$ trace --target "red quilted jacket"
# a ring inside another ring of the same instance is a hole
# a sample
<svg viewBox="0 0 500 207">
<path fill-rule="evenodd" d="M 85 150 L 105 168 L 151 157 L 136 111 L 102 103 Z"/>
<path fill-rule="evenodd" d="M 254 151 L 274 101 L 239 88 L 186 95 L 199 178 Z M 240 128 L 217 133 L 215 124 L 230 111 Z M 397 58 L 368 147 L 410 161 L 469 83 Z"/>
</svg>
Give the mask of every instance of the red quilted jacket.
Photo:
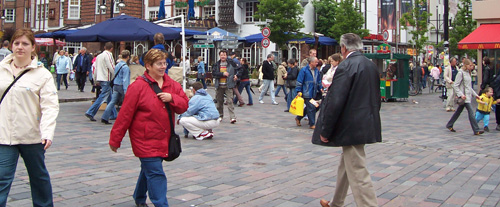
<svg viewBox="0 0 500 207">
<path fill-rule="evenodd" d="M 170 128 L 170 124 L 167 111 L 164 104 L 157 96 L 151 87 L 142 77 L 138 77 L 128 88 L 128 89 L 118 116 L 111 130 L 109 144 L 114 147 L 120 147 L 121 142 L 128 129 L 134 155 L 141 158 L 154 157 L 167 157 L 168 153 L 168 145 L 171 133 Z M 176 82 L 167 75 L 163 77 L 164 82 L 161 88 L 162 92 L 169 92 L 172 96 L 172 100 L 169 104 L 173 112 L 180 114 L 184 113 L 188 107 L 188 99 L 183 90 L 180 84 Z M 145 72 L 144 74 L 152 83 L 157 82 Z M 172 120 L 175 120 L 175 114 L 172 114 Z"/>
</svg>

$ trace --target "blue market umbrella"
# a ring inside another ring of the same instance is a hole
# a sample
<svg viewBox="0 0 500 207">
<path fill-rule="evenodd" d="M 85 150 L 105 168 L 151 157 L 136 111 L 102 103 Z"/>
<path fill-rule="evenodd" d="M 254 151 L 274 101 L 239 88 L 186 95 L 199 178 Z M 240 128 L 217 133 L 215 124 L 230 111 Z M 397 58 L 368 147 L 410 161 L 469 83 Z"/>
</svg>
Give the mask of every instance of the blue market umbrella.
<svg viewBox="0 0 500 207">
<path fill-rule="evenodd" d="M 189 19 L 194 17 L 195 16 L 194 5 L 194 0 L 189 0 L 188 3 L 189 4 L 188 17 L 187 16 L 188 20 L 189 20 Z"/>
<path fill-rule="evenodd" d="M 71 42 L 106 42 L 110 41 L 114 42 L 119 41 L 147 41 L 145 40 L 153 41 L 153 38 L 156 33 L 162 33 L 166 40 L 172 40 L 180 38 L 180 33 L 169 28 L 163 27 L 144 20 L 126 15 L 120 15 L 120 16 L 113 18 L 107 20 L 90 27 L 68 35 L 66 37 L 66 41 Z"/>
<path fill-rule="evenodd" d="M 161 0 L 160 3 L 158 15 L 158 20 L 164 19 L 165 17 L 165 0 Z"/>
</svg>

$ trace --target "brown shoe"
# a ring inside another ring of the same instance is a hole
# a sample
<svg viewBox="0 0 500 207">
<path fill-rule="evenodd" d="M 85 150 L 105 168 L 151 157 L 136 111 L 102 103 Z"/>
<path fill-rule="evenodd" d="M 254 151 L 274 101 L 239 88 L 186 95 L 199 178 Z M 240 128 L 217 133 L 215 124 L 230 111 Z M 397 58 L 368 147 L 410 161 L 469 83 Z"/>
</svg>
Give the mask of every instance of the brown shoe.
<svg viewBox="0 0 500 207">
<path fill-rule="evenodd" d="M 324 207 L 330 207 L 329 204 L 329 202 L 323 199 L 321 199 L 320 202 L 321 206 Z"/>
<path fill-rule="evenodd" d="M 296 117 L 295 119 L 296 123 L 297 126 L 301 126 L 300 119 L 299 121 Z"/>
<path fill-rule="evenodd" d="M 311 129 L 315 129 L 315 128 L 314 124 L 313 126 L 308 127 Z"/>
</svg>

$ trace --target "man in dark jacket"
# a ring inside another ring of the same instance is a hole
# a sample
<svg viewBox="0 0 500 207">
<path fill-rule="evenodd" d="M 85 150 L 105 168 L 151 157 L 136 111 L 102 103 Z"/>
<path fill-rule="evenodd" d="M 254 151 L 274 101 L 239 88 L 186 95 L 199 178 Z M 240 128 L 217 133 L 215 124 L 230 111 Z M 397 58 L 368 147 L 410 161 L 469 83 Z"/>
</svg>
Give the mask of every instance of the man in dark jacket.
<svg viewBox="0 0 500 207">
<path fill-rule="evenodd" d="M 286 80 L 285 84 L 289 89 L 289 94 L 287 94 L 287 108 L 284 112 L 289 112 L 290 106 L 292 101 L 296 96 L 297 95 L 296 88 L 296 81 L 298 74 L 299 70 L 297 66 L 297 63 L 295 59 L 292 59 L 288 60 L 288 67 L 286 76 L 283 78 Z"/>
<path fill-rule="evenodd" d="M 263 99 L 268 90 L 270 90 L 270 93 L 273 105 L 277 105 L 279 104 L 275 101 L 274 82 L 274 68 L 271 62 L 274 61 L 274 55 L 270 53 L 267 57 L 267 60 L 264 61 L 262 67 L 263 79 L 263 83 L 264 85 L 262 89 L 261 93 L 259 97 L 259 101 L 262 105 L 264 103 Z"/>
<path fill-rule="evenodd" d="M 79 91 L 83 92 L 85 84 L 87 77 L 91 70 L 92 61 L 92 57 L 88 54 L 86 54 L 86 49 L 84 46 L 80 51 L 73 64 L 73 68 L 75 72 L 75 78 L 78 88 Z"/>
<path fill-rule="evenodd" d="M 363 55 L 360 51 L 363 45 L 360 37 L 352 33 L 348 33 L 341 36 L 340 42 L 341 50 L 344 60 L 338 67 L 331 85 L 324 101 L 326 102 L 319 118 L 322 122 L 322 127 L 319 122 L 315 130 L 319 130 L 321 142 L 325 145 L 336 146 L 341 146 L 343 151 L 339 165 L 336 189 L 331 206 L 343 206 L 349 186 L 351 186 L 356 206 L 371 207 L 378 206 L 375 191 L 368 171 L 366 167 L 364 145 L 373 143 L 381 142 L 381 123 L 380 116 L 381 98 L 379 86 L 379 74 L 377 66 Z M 329 202 L 321 199 L 321 206 L 328 207 Z"/>
<path fill-rule="evenodd" d="M 234 124 L 236 121 L 236 117 L 234 111 L 234 107 L 232 97 L 233 99 L 233 89 L 236 85 L 237 78 L 235 77 L 236 73 L 236 66 L 233 61 L 229 61 L 227 57 L 227 51 L 221 50 L 219 53 L 220 60 L 216 62 L 213 66 L 213 70 L 212 74 L 215 79 L 216 97 L 217 105 L 217 109 L 219 112 L 221 118 L 223 118 L 224 112 L 223 114 L 224 100 L 224 93 L 226 96 L 226 101 L 230 116 L 230 123 Z"/>
</svg>

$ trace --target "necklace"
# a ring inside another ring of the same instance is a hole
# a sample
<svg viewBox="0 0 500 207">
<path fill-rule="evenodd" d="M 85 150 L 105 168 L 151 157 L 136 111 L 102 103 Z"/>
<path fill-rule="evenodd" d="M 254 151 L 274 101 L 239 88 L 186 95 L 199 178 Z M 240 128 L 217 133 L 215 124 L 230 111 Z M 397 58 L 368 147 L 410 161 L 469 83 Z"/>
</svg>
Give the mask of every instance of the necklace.
<svg viewBox="0 0 500 207">
<path fill-rule="evenodd" d="M 16 69 L 22 70 L 26 68 L 29 64 L 21 67 L 17 66 L 14 62 L 13 64 Z"/>
</svg>

